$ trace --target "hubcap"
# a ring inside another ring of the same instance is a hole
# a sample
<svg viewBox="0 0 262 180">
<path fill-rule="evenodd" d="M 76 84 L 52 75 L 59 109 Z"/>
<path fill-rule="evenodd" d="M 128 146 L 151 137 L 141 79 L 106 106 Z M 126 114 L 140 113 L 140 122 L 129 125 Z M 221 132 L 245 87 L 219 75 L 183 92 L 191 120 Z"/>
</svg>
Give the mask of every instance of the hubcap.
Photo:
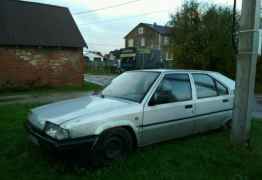
<svg viewBox="0 0 262 180">
<path fill-rule="evenodd" d="M 121 139 L 120 139 L 116 137 L 112 137 L 114 138 L 110 138 L 105 144 L 105 157 L 108 159 L 120 159 L 123 155 L 123 145 Z"/>
</svg>

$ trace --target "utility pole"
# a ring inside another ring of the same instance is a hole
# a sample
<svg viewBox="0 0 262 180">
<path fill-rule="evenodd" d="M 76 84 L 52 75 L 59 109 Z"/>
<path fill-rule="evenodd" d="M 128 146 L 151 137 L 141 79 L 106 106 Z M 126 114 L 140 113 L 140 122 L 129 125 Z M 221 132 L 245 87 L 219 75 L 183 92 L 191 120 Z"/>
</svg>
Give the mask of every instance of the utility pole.
<svg viewBox="0 0 262 180">
<path fill-rule="evenodd" d="M 259 26 L 260 8 L 260 0 L 242 0 L 242 10 L 240 24 L 240 29 L 239 36 L 240 36 L 239 43 L 239 51 L 237 61 L 237 70 L 235 99 L 234 104 L 233 119 L 232 126 L 231 139 L 234 144 L 246 144 L 248 145 L 250 137 L 250 130 L 252 115 L 252 107 L 254 95 L 255 78 L 256 72 L 256 67 L 258 52 L 259 38 L 259 34 L 258 30 Z"/>
<path fill-rule="evenodd" d="M 237 2 L 238 1 L 234 0 L 233 8 L 233 12 L 232 27 L 232 43 L 234 50 L 235 55 L 234 58 L 236 58 L 237 51 L 239 50 L 237 50 L 238 46 L 237 48 L 236 37 L 236 8 Z"/>
</svg>

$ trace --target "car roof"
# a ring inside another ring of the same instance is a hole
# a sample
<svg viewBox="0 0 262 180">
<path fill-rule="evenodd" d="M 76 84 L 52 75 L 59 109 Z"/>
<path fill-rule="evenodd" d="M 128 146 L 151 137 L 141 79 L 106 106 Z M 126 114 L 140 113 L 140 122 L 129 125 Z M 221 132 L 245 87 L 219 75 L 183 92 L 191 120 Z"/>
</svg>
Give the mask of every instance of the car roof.
<svg viewBox="0 0 262 180">
<path fill-rule="evenodd" d="M 231 89 L 235 89 L 235 82 L 231 79 L 224 75 L 218 72 L 212 71 L 201 70 L 197 70 L 179 69 L 144 69 L 140 70 L 135 70 L 133 71 L 152 72 L 156 72 L 165 74 L 172 73 L 201 73 L 210 75 L 224 84 Z"/>
<path fill-rule="evenodd" d="M 198 73 L 217 73 L 213 71 L 200 70 L 196 70 L 182 69 L 143 69 L 141 70 L 133 70 L 136 71 L 140 71 L 149 72 L 153 72 L 168 73 L 183 72 Z"/>
</svg>

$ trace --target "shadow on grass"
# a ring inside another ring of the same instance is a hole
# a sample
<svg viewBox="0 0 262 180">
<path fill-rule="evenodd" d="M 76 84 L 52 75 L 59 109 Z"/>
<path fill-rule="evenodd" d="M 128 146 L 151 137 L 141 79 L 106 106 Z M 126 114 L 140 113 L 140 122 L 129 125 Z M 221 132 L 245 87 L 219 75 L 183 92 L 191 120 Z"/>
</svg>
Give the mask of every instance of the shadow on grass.
<svg viewBox="0 0 262 180">
<path fill-rule="evenodd" d="M 57 173 L 76 175 L 82 175 L 86 173 L 86 171 L 93 172 L 101 171 L 106 168 L 111 168 L 117 166 L 124 166 L 125 161 L 131 160 L 140 156 L 144 158 L 147 156 L 147 153 L 158 151 L 162 148 L 166 146 L 175 145 L 186 145 L 192 141 L 199 139 L 204 139 L 223 134 L 228 133 L 228 129 L 221 128 L 215 130 L 188 136 L 180 138 L 161 142 L 143 147 L 138 148 L 134 149 L 134 151 L 130 153 L 128 158 L 126 160 L 118 161 L 114 161 L 108 165 L 98 166 L 93 166 L 90 159 L 92 158 L 91 154 L 86 151 L 82 149 L 78 149 L 74 151 L 59 152 L 49 151 L 38 146 L 31 146 L 31 148 L 36 149 L 34 153 L 38 153 L 48 161 L 52 168 L 56 169 Z M 232 145 L 231 148 L 238 148 Z M 241 148 L 243 147 L 238 147 Z"/>
</svg>

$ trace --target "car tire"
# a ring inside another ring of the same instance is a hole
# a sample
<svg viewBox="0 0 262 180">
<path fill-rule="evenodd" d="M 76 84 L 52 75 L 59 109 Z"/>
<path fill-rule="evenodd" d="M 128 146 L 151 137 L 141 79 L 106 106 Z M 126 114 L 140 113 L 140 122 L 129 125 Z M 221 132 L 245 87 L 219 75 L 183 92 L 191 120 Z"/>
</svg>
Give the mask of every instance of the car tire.
<svg viewBox="0 0 262 180">
<path fill-rule="evenodd" d="M 226 129 L 231 129 L 232 127 L 232 119 L 228 121 L 224 124 L 223 128 Z"/>
<path fill-rule="evenodd" d="M 113 161 L 126 159 L 128 154 L 132 151 L 133 143 L 132 137 L 130 133 L 126 129 L 122 128 L 116 128 L 108 130 L 107 130 L 103 133 L 101 135 L 98 140 L 93 149 L 91 161 L 92 166 L 99 166 L 108 165 Z"/>
</svg>

